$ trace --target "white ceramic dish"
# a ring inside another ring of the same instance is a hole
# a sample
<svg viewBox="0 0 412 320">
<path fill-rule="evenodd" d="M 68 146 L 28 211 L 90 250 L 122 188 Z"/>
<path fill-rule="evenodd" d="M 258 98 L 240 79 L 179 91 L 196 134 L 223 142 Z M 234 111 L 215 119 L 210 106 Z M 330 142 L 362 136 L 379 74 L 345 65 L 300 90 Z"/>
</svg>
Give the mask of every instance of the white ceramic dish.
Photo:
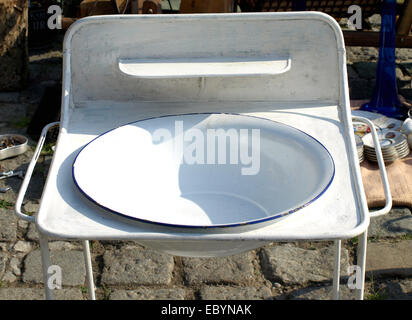
<svg viewBox="0 0 412 320">
<path fill-rule="evenodd" d="M 326 148 L 314 138 L 295 128 L 263 118 L 233 114 L 202 114 L 167 116 L 143 120 L 122 126 L 101 135 L 88 144 L 80 151 L 73 164 L 73 176 L 76 184 L 85 196 L 108 211 L 135 220 L 168 226 L 192 228 L 243 227 L 269 221 L 275 221 L 306 206 L 322 195 L 332 182 L 334 175 L 334 162 Z M 228 140 L 224 145 L 216 139 L 215 148 L 209 147 L 208 130 L 223 130 L 238 136 L 238 140 Z M 226 156 L 226 160 L 214 165 L 208 157 L 212 150 L 216 152 L 216 162 L 222 151 Z M 190 163 L 188 155 L 203 155 L 197 159 L 204 159 L 204 164 Z M 194 141 L 200 141 L 202 136 L 206 139 L 200 148 L 193 152 Z M 248 165 L 242 160 L 242 152 L 251 155 Z M 253 130 L 259 130 L 259 139 L 252 135 Z M 239 155 L 237 163 L 232 157 L 235 153 Z"/>
<path fill-rule="evenodd" d="M 400 144 L 405 140 L 405 137 L 398 131 L 383 129 L 379 131 L 378 132 L 378 136 L 380 141 L 381 147 L 383 150 L 381 151 L 385 151 L 384 149 L 390 146 L 394 146 L 395 147 Z M 374 149 L 374 145 L 371 133 L 369 133 L 362 137 L 365 148 L 369 148 Z"/>
<path fill-rule="evenodd" d="M 405 147 L 399 149 L 393 148 L 382 153 L 384 157 L 385 156 L 396 155 L 403 152 L 408 152 L 409 150 L 409 148 L 407 144 Z M 364 149 L 366 150 L 365 153 L 376 157 L 376 153 L 374 153 L 374 151 Z"/>
<path fill-rule="evenodd" d="M 398 120 L 399 119 L 390 118 L 380 114 L 366 111 L 358 110 L 353 110 L 351 111 L 352 115 L 357 116 L 363 117 L 371 120 L 378 129 L 391 130 L 396 131 L 400 130 L 400 129 L 402 125 L 402 121 Z M 354 124 L 360 124 L 362 123 L 354 122 Z"/>
<path fill-rule="evenodd" d="M 410 152 L 406 138 L 401 132 L 392 130 L 383 129 L 377 132 L 379 137 L 382 150 L 382 154 L 385 162 L 392 162 L 397 159 L 406 157 Z M 376 153 L 375 154 L 374 144 L 370 133 L 363 136 L 364 148 L 364 153 L 367 159 L 371 161 L 377 162 Z"/>
<path fill-rule="evenodd" d="M 390 156 L 384 157 L 384 161 L 387 162 L 392 162 L 398 159 L 401 159 L 405 157 L 409 154 L 409 151 L 407 152 L 393 156 Z M 366 155 L 367 159 L 374 162 L 377 162 L 377 158 L 370 155 Z"/>
</svg>

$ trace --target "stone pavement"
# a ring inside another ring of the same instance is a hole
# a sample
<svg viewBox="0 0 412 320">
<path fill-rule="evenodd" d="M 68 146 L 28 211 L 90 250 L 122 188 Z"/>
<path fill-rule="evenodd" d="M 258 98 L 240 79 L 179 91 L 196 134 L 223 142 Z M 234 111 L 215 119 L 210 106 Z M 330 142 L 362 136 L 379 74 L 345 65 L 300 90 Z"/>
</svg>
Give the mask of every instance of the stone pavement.
<svg viewBox="0 0 412 320">
<path fill-rule="evenodd" d="M 333 242 L 322 242 L 274 243 L 259 249 L 233 256 L 220 258 L 186 258 L 157 253 L 134 242 L 110 241 L 91 241 L 91 248 L 98 299 L 301 299 L 326 299 L 330 298 L 333 258 Z M 412 299 L 412 214 L 409 208 L 394 208 L 389 214 L 373 220 L 369 229 L 369 242 L 368 246 L 366 299 Z M 9 186 L 13 189 L 0 195 L 0 299 L 44 299 L 38 238 L 34 226 L 16 218 L 13 208 L 21 181 L 17 177 L 0 181 L 0 187 Z M 0 93 L 0 133 L 18 132 L 23 134 L 41 96 L 42 88 L 52 81 L 58 81 L 61 76 L 61 52 L 57 49 L 41 54 L 32 54 L 30 63 L 31 85 L 22 92 Z M 56 299 L 85 299 L 87 295 L 83 258 L 80 242 L 52 241 L 50 245 L 52 262 L 63 268 L 63 289 L 56 291 Z M 374 48 L 348 48 L 348 67 L 351 99 L 369 99 L 373 88 L 378 51 Z M 41 156 L 23 209 L 28 213 L 36 213 L 52 155 L 51 150 L 45 150 Z M 412 50 L 397 49 L 397 68 L 399 91 L 406 99 L 412 99 L 411 83 L 412 69 Z M 353 299 L 356 294 L 348 288 L 348 267 L 354 264 L 356 256 L 357 238 L 342 242 L 342 299 Z M 10 159 L 0 161 L 1 170 L 26 169 L 33 152 L 33 148 L 23 155 Z M 35 142 L 30 140 L 30 146 L 35 147 Z"/>
</svg>

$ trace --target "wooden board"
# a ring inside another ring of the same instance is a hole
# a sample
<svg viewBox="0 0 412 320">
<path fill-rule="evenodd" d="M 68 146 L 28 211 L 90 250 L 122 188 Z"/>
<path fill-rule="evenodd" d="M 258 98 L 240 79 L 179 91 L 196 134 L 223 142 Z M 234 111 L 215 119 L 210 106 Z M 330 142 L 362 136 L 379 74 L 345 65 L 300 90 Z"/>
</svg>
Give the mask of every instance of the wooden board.
<svg viewBox="0 0 412 320">
<path fill-rule="evenodd" d="M 393 199 L 393 206 L 406 206 L 412 208 L 412 153 L 409 153 L 409 155 L 403 159 L 399 159 L 390 164 L 386 164 L 386 168 L 391 192 Z M 378 165 L 372 162 L 365 160 L 361 165 L 361 172 L 368 204 L 369 208 L 374 208 L 384 206 L 385 202 L 384 192 L 379 172 Z"/>
<path fill-rule="evenodd" d="M 386 168 L 392 196 L 393 200 L 393 206 L 406 206 L 412 208 L 412 151 L 408 156 L 402 159 L 399 159 L 390 164 L 386 164 Z M 383 187 L 378 165 L 365 159 L 360 165 L 363 182 L 369 208 L 375 208 L 385 206 L 385 199 Z M 358 109 L 367 100 L 351 100 L 352 109 Z"/>
</svg>

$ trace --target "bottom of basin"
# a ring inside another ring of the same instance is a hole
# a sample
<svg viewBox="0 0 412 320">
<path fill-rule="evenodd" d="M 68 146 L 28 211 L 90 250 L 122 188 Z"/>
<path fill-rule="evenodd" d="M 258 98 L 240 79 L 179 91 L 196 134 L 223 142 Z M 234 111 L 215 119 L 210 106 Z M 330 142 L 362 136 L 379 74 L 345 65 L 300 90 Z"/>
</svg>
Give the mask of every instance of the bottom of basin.
<svg viewBox="0 0 412 320">
<path fill-rule="evenodd" d="M 197 226 L 211 224 L 215 226 L 226 224 L 241 224 L 246 222 L 264 218 L 270 215 L 268 213 L 263 207 L 249 199 L 232 194 L 202 193 L 183 194 L 181 198 L 189 201 L 196 206 L 196 210 L 190 211 L 190 222 L 187 215 L 183 216 L 184 221 L 178 221 L 177 224 L 184 224 L 184 223 Z M 172 224 L 177 222 L 173 219 Z"/>
<path fill-rule="evenodd" d="M 221 257 L 235 255 L 262 247 L 269 244 L 271 242 L 265 241 L 190 241 L 186 240 L 176 241 L 169 240 L 165 241 L 156 241 L 152 240 L 142 241 L 139 240 L 138 243 L 144 246 L 152 249 L 158 251 L 175 256 L 208 258 L 209 257 Z"/>
<path fill-rule="evenodd" d="M 144 214 L 142 214 L 143 208 L 137 211 L 138 215 L 125 215 L 126 218 L 130 218 L 135 220 L 151 222 L 154 221 L 162 221 L 161 225 L 171 225 L 169 226 L 184 225 L 187 227 L 196 227 L 208 225 L 212 225 L 216 227 L 229 224 L 234 225 L 239 225 L 246 224 L 250 221 L 262 219 L 269 216 L 268 212 L 261 206 L 257 203 L 249 199 L 232 194 L 213 193 L 204 192 L 206 193 L 196 193 L 184 194 L 178 197 L 163 198 L 155 203 L 151 202 L 150 206 L 144 206 Z M 148 217 L 147 220 L 143 217 Z"/>
</svg>

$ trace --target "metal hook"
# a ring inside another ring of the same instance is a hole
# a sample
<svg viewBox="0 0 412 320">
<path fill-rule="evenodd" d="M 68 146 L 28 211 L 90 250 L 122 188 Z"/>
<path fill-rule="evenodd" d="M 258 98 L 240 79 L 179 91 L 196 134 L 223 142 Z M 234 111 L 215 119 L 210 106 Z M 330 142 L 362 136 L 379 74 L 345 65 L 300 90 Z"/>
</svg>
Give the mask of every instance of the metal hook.
<svg viewBox="0 0 412 320">
<path fill-rule="evenodd" d="M 9 178 L 10 177 L 16 176 L 22 179 L 24 178 L 23 171 L 16 171 L 10 170 L 12 171 L 4 172 L 0 172 L 0 180 Z"/>
</svg>

